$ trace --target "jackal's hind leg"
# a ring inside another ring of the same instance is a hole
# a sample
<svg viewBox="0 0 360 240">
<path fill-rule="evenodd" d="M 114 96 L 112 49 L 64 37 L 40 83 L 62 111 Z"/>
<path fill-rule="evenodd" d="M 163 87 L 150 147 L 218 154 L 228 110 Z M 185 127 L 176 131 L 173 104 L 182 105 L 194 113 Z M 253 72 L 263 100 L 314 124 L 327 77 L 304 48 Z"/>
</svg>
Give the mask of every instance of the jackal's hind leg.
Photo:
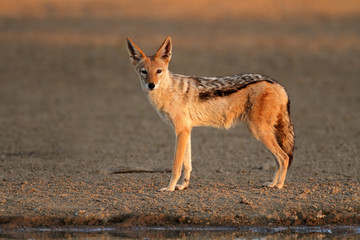
<svg viewBox="0 0 360 240">
<path fill-rule="evenodd" d="M 289 161 L 288 156 L 281 148 L 278 143 L 271 127 L 267 127 L 260 129 L 250 125 L 250 129 L 256 139 L 260 141 L 274 156 L 277 162 L 277 168 L 275 171 L 274 176 L 272 181 L 264 183 L 263 186 L 270 187 L 275 187 L 280 189 L 283 187 L 286 176 Z"/>
<path fill-rule="evenodd" d="M 276 170 L 275 171 L 274 176 L 272 181 L 264 184 L 264 186 L 271 187 L 275 187 L 279 189 L 283 187 L 287 171 L 288 165 L 288 157 L 287 155 L 282 149 L 277 142 L 274 135 L 274 137 L 266 137 L 265 139 L 261 139 L 261 141 L 275 157 L 278 165 Z"/>
<path fill-rule="evenodd" d="M 275 187 L 276 183 L 277 185 L 277 181 L 279 176 L 280 171 L 279 166 L 277 166 L 274 174 L 273 179 L 272 181 L 266 182 L 262 185 L 265 187 L 269 187 L 271 188 Z"/>
</svg>

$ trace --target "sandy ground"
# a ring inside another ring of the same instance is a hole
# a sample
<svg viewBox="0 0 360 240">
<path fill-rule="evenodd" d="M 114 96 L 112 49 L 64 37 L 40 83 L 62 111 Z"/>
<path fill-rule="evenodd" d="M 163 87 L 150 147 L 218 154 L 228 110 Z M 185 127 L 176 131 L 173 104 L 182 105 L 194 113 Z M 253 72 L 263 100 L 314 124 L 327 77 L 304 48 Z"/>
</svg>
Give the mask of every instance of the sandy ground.
<svg viewBox="0 0 360 240">
<path fill-rule="evenodd" d="M 97 15 L 91 4 L 81 16 L 59 15 L 55 4 L 43 5 L 46 15 L 32 15 L 31 9 L 25 7 L 11 15 L 1 12 L 0 19 L 0 228 L 81 226 L 106 226 L 125 227 L 148 226 L 174 226 L 325 225 L 329 224 L 360 225 L 360 83 L 360 16 L 356 11 L 349 14 L 335 14 L 312 12 L 303 15 L 283 10 L 283 14 L 252 18 L 233 13 L 228 16 L 219 10 L 214 17 L 193 15 L 181 18 L 181 14 L 141 18 L 131 5 L 129 15 Z M 288 91 L 292 102 L 291 110 L 296 132 L 296 146 L 293 164 L 289 170 L 285 187 L 281 190 L 263 188 L 262 183 L 271 179 L 274 169 L 274 161 L 269 153 L 251 137 L 242 124 L 228 131 L 209 128 L 195 128 L 192 135 L 193 157 L 193 172 L 189 190 L 159 193 L 157 189 L 167 186 L 171 173 L 147 173 L 109 174 L 110 170 L 121 166 L 171 168 L 175 138 L 172 129 L 162 122 L 143 95 L 126 51 L 125 37 L 131 37 L 149 54 L 156 50 L 167 35 L 173 36 L 173 57 L 170 68 L 177 73 L 208 76 L 233 74 L 247 72 L 259 72 L 273 77 L 283 84 Z"/>
</svg>

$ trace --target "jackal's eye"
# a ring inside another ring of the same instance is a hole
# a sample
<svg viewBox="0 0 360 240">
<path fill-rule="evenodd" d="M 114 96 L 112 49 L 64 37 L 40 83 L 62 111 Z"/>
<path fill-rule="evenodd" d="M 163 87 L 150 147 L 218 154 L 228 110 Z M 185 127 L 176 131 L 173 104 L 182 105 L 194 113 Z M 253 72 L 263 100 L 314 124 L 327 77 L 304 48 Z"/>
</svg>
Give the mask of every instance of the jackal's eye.
<svg viewBox="0 0 360 240">
<path fill-rule="evenodd" d="M 141 74 L 146 75 L 147 73 L 148 72 L 144 69 L 142 69 L 140 70 Z"/>
<path fill-rule="evenodd" d="M 158 74 L 162 73 L 162 69 L 157 69 L 156 73 Z"/>
</svg>

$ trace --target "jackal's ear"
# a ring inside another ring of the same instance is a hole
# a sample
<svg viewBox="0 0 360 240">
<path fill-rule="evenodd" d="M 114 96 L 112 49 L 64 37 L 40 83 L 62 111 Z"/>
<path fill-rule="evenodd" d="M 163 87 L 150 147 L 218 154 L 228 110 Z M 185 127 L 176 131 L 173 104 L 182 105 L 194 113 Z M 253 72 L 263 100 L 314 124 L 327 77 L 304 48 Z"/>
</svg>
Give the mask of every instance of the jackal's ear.
<svg viewBox="0 0 360 240">
<path fill-rule="evenodd" d="M 135 65 L 141 60 L 145 58 L 146 58 L 146 56 L 142 50 L 129 38 L 127 38 L 127 41 L 128 51 L 133 64 Z"/>
<path fill-rule="evenodd" d="M 157 51 L 155 56 L 167 61 L 168 62 L 170 61 L 172 54 L 172 43 L 171 38 L 169 35 L 165 40 L 161 46 Z"/>
</svg>

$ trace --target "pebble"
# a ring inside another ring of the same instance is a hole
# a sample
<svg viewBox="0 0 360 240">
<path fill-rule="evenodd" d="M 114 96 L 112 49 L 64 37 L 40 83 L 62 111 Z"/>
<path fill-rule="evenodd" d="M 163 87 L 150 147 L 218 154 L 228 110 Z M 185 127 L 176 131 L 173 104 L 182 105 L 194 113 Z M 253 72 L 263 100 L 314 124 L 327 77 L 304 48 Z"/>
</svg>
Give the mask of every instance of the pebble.
<svg viewBox="0 0 360 240">
<path fill-rule="evenodd" d="M 309 189 L 305 189 L 304 188 L 303 193 L 308 194 L 312 193 L 311 192 L 311 190 Z"/>
</svg>

